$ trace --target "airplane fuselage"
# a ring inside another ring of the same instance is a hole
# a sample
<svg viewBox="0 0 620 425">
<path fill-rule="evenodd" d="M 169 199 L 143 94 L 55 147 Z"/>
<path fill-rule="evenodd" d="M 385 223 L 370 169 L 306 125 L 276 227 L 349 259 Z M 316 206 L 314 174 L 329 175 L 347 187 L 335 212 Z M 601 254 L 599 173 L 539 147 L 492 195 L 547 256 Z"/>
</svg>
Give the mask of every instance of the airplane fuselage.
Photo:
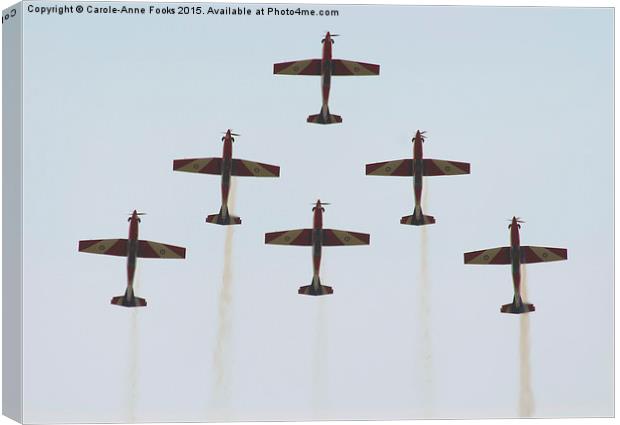
<svg viewBox="0 0 620 425">
<path fill-rule="evenodd" d="M 326 112 L 328 108 L 328 103 L 330 90 L 332 71 L 332 40 L 330 35 L 328 32 L 323 43 L 323 48 L 321 66 L 321 78 L 322 100 L 322 113 Z M 327 120 L 327 115 L 323 117 Z"/>
<path fill-rule="evenodd" d="M 421 219 L 421 200 L 423 184 L 423 156 L 422 137 L 417 133 L 414 141 L 413 164 L 414 169 L 413 172 L 414 186 L 415 204 L 414 213 L 420 215 L 416 218 Z"/>
<path fill-rule="evenodd" d="M 232 170 L 232 137 L 228 132 L 224 138 L 224 146 L 223 144 L 221 183 L 222 213 L 224 220 L 228 215 L 228 200 L 230 189 L 230 185 Z"/>
<path fill-rule="evenodd" d="M 514 296 L 517 306 L 521 306 L 520 287 L 520 273 L 521 255 L 519 231 L 519 225 L 516 218 L 513 217 L 510 229 L 510 237 L 511 241 L 510 248 L 510 254 L 513 282 L 514 292 Z"/>
<path fill-rule="evenodd" d="M 139 219 L 135 210 L 130 219 L 129 233 L 128 238 L 127 269 L 127 285 L 126 296 L 128 301 L 133 300 L 133 283 L 136 267 L 138 251 L 138 231 Z"/>
<path fill-rule="evenodd" d="M 318 202 L 314 208 L 312 239 L 313 270 L 313 276 L 312 285 L 318 292 L 319 288 L 319 274 L 322 251 L 323 239 L 322 217 L 323 209 L 320 202 Z"/>
</svg>

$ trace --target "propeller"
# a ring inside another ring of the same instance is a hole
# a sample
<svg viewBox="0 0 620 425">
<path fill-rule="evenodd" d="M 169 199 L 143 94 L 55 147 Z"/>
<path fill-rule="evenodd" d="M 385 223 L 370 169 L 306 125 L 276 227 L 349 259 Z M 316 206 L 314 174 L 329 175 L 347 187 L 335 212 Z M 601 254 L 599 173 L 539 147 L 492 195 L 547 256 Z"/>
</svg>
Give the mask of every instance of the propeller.
<svg viewBox="0 0 620 425">
<path fill-rule="evenodd" d="M 129 217 L 127 221 L 131 221 L 131 220 L 133 216 L 133 211 L 132 213 L 128 213 Z M 136 212 L 136 215 L 140 216 L 142 215 L 146 215 L 146 213 L 142 212 Z M 137 218 L 137 221 L 140 222 L 141 222 L 140 218 Z"/>
<path fill-rule="evenodd" d="M 327 35 L 328 31 L 324 31 L 325 36 L 322 38 L 321 42 L 324 43 Z M 341 34 L 330 34 L 330 38 L 337 37 L 341 36 L 339 35 Z M 334 43 L 334 41 L 332 38 L 332 43 Z"/>
<path fill-rule="evenodd" d="M 231 135 L 232 136 L 241 136 L 240 134 L 232 132 L 232 130 L 229 130 Z M 222 134 L 226 135 L 229 132 L 222 132 Z M 232 137 L 231 137 L 231 141 L 235 142 L 234 141 L 234 137 Z M 224 141 L 225 139 L 225 137 L 222 137 L 221 140 Z"/>
<path fill-rule="evenodd" d="M 321 211 L 325 212 L 324 211 L 326 210 L 322 207 L 326 205 L 331 205 L 331 203 L 327 202 L 321 202 L 319 199 L 318 202 L 320 205 Z M 312 203 L 311 205 L 313 205 L 312 211 L 315 211 L 317 207 L 316 208 L 316 203 Z"/>
<path fill-rule="evenodd" d="M 526 222 L 519 217 L 515 217 L 516 219 L 517 224 L 519 229 L 521 228 L 520 223 L 524 223 Z M 512 219 L 507 219 L 507 221 L 511 222 L 508 227 L 510 229 L 512 227 Z"/>
<path fill-rule="evenodd" d="M 418 131 L 414 137 L 412 140 L 412 141 L 416 141 L 415 140 L 417 136 L 417 133 L 419 133 L 421 138 L 422 142 L 424 142 L 427 136 L 426 135 L 427 131 L 419 131 L 418 129 Z"/>
</svg>

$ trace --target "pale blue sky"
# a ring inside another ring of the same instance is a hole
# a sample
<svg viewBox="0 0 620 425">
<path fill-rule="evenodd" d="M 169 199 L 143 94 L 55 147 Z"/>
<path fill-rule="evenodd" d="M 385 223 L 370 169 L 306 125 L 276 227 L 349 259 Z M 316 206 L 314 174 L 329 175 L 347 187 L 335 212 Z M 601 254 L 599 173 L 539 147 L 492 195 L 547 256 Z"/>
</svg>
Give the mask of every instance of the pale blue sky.
<svg viewBox="0 0 620 425">
<path fill-rule="evenodd" d="M 432 352 L 432 416 L 437 417 L 512 417 L 518 413 L 518 317 L 499 314 L 499 307 L 513 298 L 509 267 L 463 266 L 462 252 L 508 244 L 507 217 L 523 216 L 522 244 L 568 247 L 569 261 L 528 266 L 528 294 L 538 310 L 530 316 L 532 377 L 537 416 L 608 416 L 613 414 L 612 295 L 613 10 L 607 9 L 329 6 L 341 10 L 338 18 L 26 15 L 24 27 L 24 404 L 26 421 L 126 421 L 132 311 L 109 305 L 109 299 L 124 292 L 125 266 L 123 259 L 77 253 L 78 239 L 127 237 L 126 214 L 135 208 L 148 213 L 140 228 L 142 238 L 188 247 L 186 261 L 139 261 L 138 292 L 150 305 L 137 313 L 139 367 L 135 417 L 142 421 L 218 419 L 211 407 L 214 350 L 225 228 L 204 223 L 205 216 L 219 210 L 219 178 L 172 172 L 172 159 L 220 155 L 220 132 L 230 127 L 241 133 L 234 146 L 234 157 L 281 165 L 280 179 L 238 179 L 235 213 L 244 220 L 234 231 L 232 351 L 228 419 L 413 418 L 422 416 L 428 388 L 421 384 L 420 329 L 418 322 L 421 228 L 399 225 L 399 219 L 413 210 L 412 180 L 364 176 L 364 163 L 410 157 L 415 130 L 427 130 L 426 157 L 471 162 L 471 176 L 425 178 L 426 212 L 438 221 L 427 228 Z M 334 203 L 326 209 L 324 226 L 371 233 L 371 247 L 325 248 L 322 279 L 336 294 L 322 299 L 297 296 L 297 288 L 311 279 L 311 249 L 263 245 L 264 232 L 311 226 L 311 202 L 319 198 Z M 320 78 L 271 75 L 273 62 L 321 57 L 321 36 L 327 30 L 342 34 L 334 46 L 334 57 L 382 64 L 380 77 L 333 78 L 330 110 L 344 118 L 341 125 L 315 126 L 304 121 L 320 109 Z"/>
</svg>

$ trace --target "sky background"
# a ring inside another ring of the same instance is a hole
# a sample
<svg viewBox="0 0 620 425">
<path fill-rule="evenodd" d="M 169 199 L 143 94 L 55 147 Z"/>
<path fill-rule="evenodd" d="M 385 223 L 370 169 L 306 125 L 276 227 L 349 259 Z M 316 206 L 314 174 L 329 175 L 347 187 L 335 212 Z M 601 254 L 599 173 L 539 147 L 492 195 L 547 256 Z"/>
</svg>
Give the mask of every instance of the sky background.
<svg viewBox="0 0 620 425">
<path fill-rule="evenodd" d="M 536 417 L 613 415 L 613 117 L 613 17 L 611 9 L 545 8 L 334 6 L 305 7 L 339 9 L 340 17 L 25 15 L 24 37 L 24 420 L 28 422 L 357 419 L 514 417 L 518 412 L 518 316 L 499 314 L 499 306 L 513 300 L 509 266 L 464 266 L 462 252 L 508 245 L 507 217 L 522 216 L 521 244 L 567 247 L 569 261 L 528 266 L 528 297 L 538 310 L 530 315 L 532 383 Z M 172 172 L 172 159 L 221 155 L 221 132 L 229 127 L 242 134 L 234 143 L 234 157 L 281 165 L 280 179 L 237 178 L 234 211 L 244 222 L 233 229 L 231 323 L 224 370 L 226 388 L 214 385 L 219 293 L 222 283 L 226 228 L 204 223 L 205 217 L 220 210 L 220 179 L 216 176 Z M 77 253 L 78 239 L 127 238 L 126 214 L 135 209 L 147 212 L 140 226 L 140 238 L 187 247 L 187 260 L 138 260 L 137 292 L 149 306 L 138 311 L 109 305 L 110 297 L 123 294 L 126 282 L 124 259 Z M 333 204 L 325 209 L 324 227 L 371 233 L 371 246 L 324 248 L 321 281 L 335 289 L 332 297 L 302 297 L 296 289 L 312 280 L 310 248 L 264 245 L 264 232 L 311 227 L 311 205 L 318 197 Z M 471 162 L 471 175 L 424 178 L 425 211 L 438 221 L 425 228 L 399 225 L 400 217 L 413 211 L 412 179 L 364 176 L 365 163 L 412 157 L 411 138 L 417 129 L 428 131 L 424 157 Z M 320 58 L 322 37 L 327 30 L 341 34 L 334 46 L 334 57 L 381 64 L 379 77 L 333 77 L 329 110 L 344 117 L 342 125 L 308 125 L 304 119 L 320 110 L 320 77 L 272 76 L 273 62 Z M 426 243 L 430 338 L 423 337 L 419 298 L 424 232 Z M 430 339 L 429 351 L 419 348 Z"/>
</svg>

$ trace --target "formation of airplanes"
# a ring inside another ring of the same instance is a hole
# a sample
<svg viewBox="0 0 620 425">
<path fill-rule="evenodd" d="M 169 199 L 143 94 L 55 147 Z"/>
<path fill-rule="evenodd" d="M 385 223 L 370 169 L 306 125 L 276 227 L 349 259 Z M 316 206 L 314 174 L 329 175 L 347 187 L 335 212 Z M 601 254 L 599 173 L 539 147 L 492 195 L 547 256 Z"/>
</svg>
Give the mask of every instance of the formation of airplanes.
<svg viewBox="0 0 620 425">
<path fill-rule="evenodd" d="M 223 138 L 223 151 L 221 157 L 178 159 L 173 161 L 173 171 L 221 175 L 221 205 L 219 213 L 206 216 L 206 222 L 221 225 L 241 225 L 241 218 L 231 214 L 228 205 L 231 177 L 280 177 L 280 166 L 233 158 L 232 154 L 234 138 L 240 136 L 228 128 Z M 316 296 L 332 294 L 333 288 L 322 284 L 320 278 L 320 268 L 323 246 L 370 245 L 370 234 L 323 228 L 324 205 L 330 205 L 317 200 L 313 208 L 313 227 L 265 233 L 265 244 L 304 246 L 312 246 L 313 272 L 311 284 L 298 289 L 299 294 Z M 148 305 L 145 299 L 135 296 L 133 286 L 137 258 L 185 258 L 186 248 L 138 239 L 138 225 L 142 214 L 134 210 L 129 219 L 129 239 L 117 239 L 80 240 L 78 250 L 82 252 L 127 257 L 127 287 L 124 295 L 111 298 L 111 304 L 128 307 L 139 307 Z M 414 146 L 412 158 L 366 164 L 366 176 L 400 176 L 413 177 L 414 199 L 414 209 L 412 214 L 401 218 L 400 223 L 418 226 L 436 223 L 435 217 L 422 213 L 422 203 L 423 176 L 470 174 L 470 163 L 423 158 L 423 147 L 425 132 L 418 130 L 412 140 Z M 342 119 L 339 115 L 331 114 L 328 105 L 332 76 L 352 76 L 379 75 L 380 65 L 332 58 L 333 37 L 338 35 L 327 32 L 322 40 L 323 50 L 322 58 L 278 63 L 274 64 L 273 74 L 321 76 L 322 104 L 319 114 L 309 116 L 306 122 L 322 124 L 341 123 Z M 464 253 L 465 264 L 511 264 L 514 294 L 512 303 L 501 306 L 500 312 L 517 314 L 535 311 L 534 305 L 526 303 L 522 300 L 520 289 L 520 264 L 567 260 L 567 250 L 563 248 L 552 248 L 520 245 L 519 234 L 521 220 L 514 217 L 510 225 L 511 246 Z"/>
</svg>

